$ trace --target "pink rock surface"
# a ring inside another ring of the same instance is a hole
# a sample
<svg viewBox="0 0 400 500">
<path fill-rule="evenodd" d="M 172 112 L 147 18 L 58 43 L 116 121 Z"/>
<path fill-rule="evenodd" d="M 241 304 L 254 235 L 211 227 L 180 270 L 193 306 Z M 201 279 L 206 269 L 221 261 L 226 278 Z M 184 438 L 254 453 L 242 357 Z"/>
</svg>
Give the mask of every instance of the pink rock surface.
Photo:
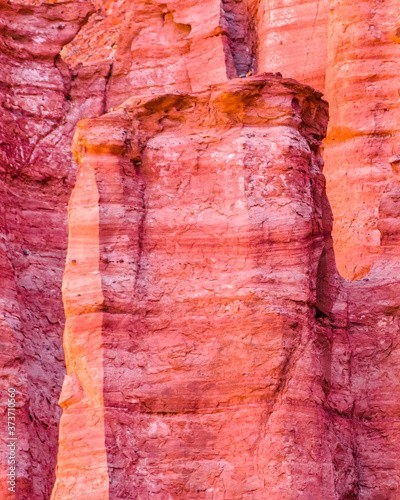
<svg viewBox="0 0 400 500">
<path fill-rule="evenodd" d="M 200 4 L 193 0 L 184 4 L 154 0 L 150 2 L 98 2 L 97 6 L 102 9 L 63 53 L 66 60 L 73 65 L 86 64 L 102 59 L 110 68 L 106 106 L 109 111 L 131 96 L 153 93 L 198 91 L 208 85 L 250 72 L 278 72 L 325 92 L 331 107 L 331 122 L 324 150 L 328 193 L 334 216 L 333 238 L 339 271 L 346 279 L 356 279 L 366 274 L 379 251 L 378 206 L 384 187 L 391 176 L 387 161 L 392 154 L 398 154 L 398 91 L 394 80 L 399 68 L 399 39 L 397 30 L 400 19 L 396 0 L 383 4 L 377 0 L 368 0 L 355 12 L 353 2 L 329 2 L 325 0 L 300 0 L 262 2 L 258 0 L 209 0 Z"/>
<path fill-rule="evenodd" d="M 52 498 L 290 498 L 334 498 L 338 490 L 348 494 L 357 490 L 355 468 L 351 453 L 352 427 L 347 418 L 337 430 L 341 418 L 329 415 L 324 377 L 328 368 L 325 350 L 331 334 L 329 325 L 315 319 L 318 262 L 324 247 L 324 226 L 329 230 L 319 147 L 327 121 L 326 104 L 310 89 L 272 75 L 262 75 L 244 80 L 235 80 L 198 94 L 135 98 L 101 118 L 79 122 L 73 146 L 80 170 L 70 204 L 69 247 L 63 290 L 67 318 L 65 340 L 68 376 L 61 397 L 63 407 L 57 480 Z M 71 454 L 70 449 L 86 451 L 85 458 Z"/>
<path fill-rule="evenodd" d="M 339 271 L 350 280 L 366 275 L 379 250 L 379 233 L 377 227 L 377 207 L 385 185 L 390 176 L 386 161 L 391 155 L 398 154 L 397 87 L 393 80 L 399 69 L 397 26 L 400 20 L 395 0 L 383 5 L 377 0 L 365 1 L 355 14 L 352 2 L 330 3 L 324 0 L 260 2 L 256 0 L 211 2 L 200 7 L 208 16 L 200 15 L 197 3 L 189 2 L 183 7 L 173 2 L 165 3 L 155 1 L 148 3 L 138 2 L 132 10 L 130 2 L 109 2 L 103 5 L 105 19 L 86 33 L 86 42 L 78 37 L 72 44 L 82 56 L 71 54 L 72 63 L 98 57 L 99 51 L 113 61 L 107 105 L 108 111 L 130 96 L 146 93 L 148 89 L 160 94 L 165 91 L 196 91 L 208 84 L 218 82 L 246 72 L 279 71 L 286 77 L 292 77 L 326 92 L 332 109 L 330 129 L 324 153 L 328 191 L 335 220 L 333 236 Z"/>
<path fill-rule="evenodd" d="M 367 500 L 380 499 L 398 499 L 400 485 L 399 428 L 399 413 L 400 401 L 399 397 L 400 379 L 398 368 L 400 352 L 399 347 L 399 257 L 400 253 L 398 212 L 400 185 L 399 175 L 395 175 L 388 185 L 380 203 L 378 226 L 381 233 L 381 245 L 380 252 L 367 276 L 347 286 L 349 299 L 348 318 L 348 325 L 351 353 L 351 389 L 354 395 L 353 415 L 356 421 L 357 461 L 363 473 L 360 498 Z"/>
<path fill-rule="evenodd" d="M 400 69 L 400 47 L 392 37 L 400 23 L 400 16 L 397 1 L 388 1 L 383 4 L 377 0 L 368 0 L 355 9 L 353 1 L 335 2 L 330 15 L 326 96 L 330 105 L 330 123 L 324 153 L 327 190 L 336 222 L 334 226 L 333 235 L 338 268 L 342 275 L 350 280 L 367 274 L 379 251 L 379 232 L 377 227 L 379 202 L 386 184 L 392 175 L 388 161 L 391 156 L 398 154 L 399 132 L 399 92 L 396 76 Z"/>
<path fill-rule="evenodd" d="M 133 95 L 140 95 L 149 93 L 182 92 L 198 91 L 210 84 L 224 81 L 237 75 L 229 45 L 228 26 L 219 0 L 210 0 L 200 3 L 194 0 L 183 3 L 172 0 L 167 2 L 154 0 L 149 2 L 136 2 L 133 8 L 131 1 L 109 2 L 103 5 L 103 11 L 91 20 L 80 34 L 63 52 L 64 59 L 74 67 L 102 60 L 111 64 L 109 86 L 107 96 L 107 109 L 109 110 Z"/>
<path fill-rule="evenodd" d="M 68 68 L 58 57 L 61 47 L 74 37 L 92 7 L 89 2 L 14 2 L 0 1 L 0 77 L 0 191 L 1 195 L 0 222 L 0 253 L 1 281 L 0 304 L 1 386 L 1 468 L 0 497 L 32 500 L 49 498 L 54 481 L 58 442 L 58 425 L 60 414 L 57 404 L 65 368 L 62 340 L 64 317 L 61 295 L 61 284 L 67 245 L 67 226 L 66 207 L 75 178 L 72 156 L 69 151 L 75 123 L 83 114 L 75 115 L 70 101 L 71 79 Z M 17 490 L 15 495 L 7 489 L 6 475 L 9 471 L 6 452 L 7 434 L 7 391 L 11 386 L 17 390 L 16 424 L 17 428 Z"/>
<path fill-rule="evenodd" d="M 55 499 L 202 498 L 398 500 L 400 479 L 398 443 L 398 245 L 399 241 L 398 118 L 399 11 L 395 1 L 366 0 L 355 9 L 354 2 L 301 1 L 113 1 L 0 0 L 0 280 L 0 358 L 2 395 L 11 385 L 17 389 L 18 489 L 15 496 L 6 490 L 7 456 L 0 457 L 0 498 L 37 499 Z M 246 72 L 277 71 L 326 91 L 332 112 L 324 153 L 327 188 L 335 221 L 331 240 L 332 215 L 325 196 L 319 145 L 326 123 L 326 108 L 319 93 L 292 81 L 269 75 L 222 83 Z M 61 335 L 64 327 L 61 282 L 67 248 L 67 202 L 76 179 L 76 186 L 70 202 L 70 241 L 64 282 L 66 377 Z M 74 147 L 80 167 L 78 179 L 70 148 L 77 121 L 106 114 L 79 124 Z M 1 399 L 1 447 L 5 450 L 6 402 Z M 340 274 L 351 279 L 368 275 L 351 284 L 337 274 L 333 245 Z M 56 458 L 60 411 L 57 400 L 63 410 Z M 57 458 L 57 483 L 53 490 Z"/>
<path fill-rule="evenodd" d="M 257 41 L 257 62 L 258 71 L 267 71 L 280 72 L 283 76 L 293 78 L 324 92 L 327 62 L 329 2 L 325 0 L 273 0 L 266 2 L 259 0 L 247 0 L 254 24 Z"/>
<path fill-rule="evenodd" d="M 394 0 L 382 3 L 378 0 L 367 0 L 356 7 L 352 1 L 306 1 L 300 0 L 260 2 L 247 0 L 251 20 L 248 38 L 253 40 L 257 71 L 278 71 L 303 83 L 307 83 L 324 92 L 330 106 L 330 125 L 323 152 L 328 193 L 334 217 L 333 236 L 337 265 L 342 276 L 348 279 L 356 279 L 366 275 L 379 252 L 378 207 L 385 185 L 392 175 L 387 161 L 391 156 L 399 154 L 399 96 L 396 78 L 400 68 L 399 45 L 400 41 L 398 29 L 400 21 L 398 3 Z"/>
</svg>

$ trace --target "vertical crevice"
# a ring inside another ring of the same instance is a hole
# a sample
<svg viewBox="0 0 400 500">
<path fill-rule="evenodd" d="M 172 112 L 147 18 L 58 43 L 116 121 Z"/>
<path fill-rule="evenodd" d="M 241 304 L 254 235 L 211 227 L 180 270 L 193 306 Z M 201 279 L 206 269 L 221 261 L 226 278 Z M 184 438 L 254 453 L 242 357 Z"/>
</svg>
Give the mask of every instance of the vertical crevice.
<svg viewBox="0 0 400 500">
<path fill-rule="evenodd" d="M 221 12 L 227 26 L 228 30 L 230 51 L 232 55 L 234 65 L 238 76 L 242 76 L 246 75 L 250 72 L 256 73 L 256 33 L 252 18 L 244 0 L 221 0 Z"/>
<path fill-rule="evenodd" d="M 104 95 L 103 100 L 103 114 L 107 113 L 108 103 L 108 97 L 109 89 L 111 84 L 111 80 L 113 71 L 113 63 L 110 63 L 109 71 L 105 79 Z"/>
<path fill-rule="evenodd" d="M 143 175 L 141 171 L 142 165 L 142 161 L 137 159 L 134 163 L 134 167 L 137 179 L 138 185 L 139 195 L 141 202 L 138 207 L 140 213 L 138 227 L 138 243 L 137 266 L 137 272 L 136 277 L 135 286 L 136 288 L 141 273 L 144 239 L 144 227 L 146 212 L 146 201 L 145 197 L 146 191 L 146 184 Z"/>
</svg>

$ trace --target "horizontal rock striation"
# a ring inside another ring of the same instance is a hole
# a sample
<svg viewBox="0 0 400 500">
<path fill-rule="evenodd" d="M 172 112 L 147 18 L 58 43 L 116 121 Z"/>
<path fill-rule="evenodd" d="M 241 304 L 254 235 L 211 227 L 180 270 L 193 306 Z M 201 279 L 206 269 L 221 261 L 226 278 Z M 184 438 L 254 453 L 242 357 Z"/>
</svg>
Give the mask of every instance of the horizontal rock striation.
<svg viewBox="0 0 400 500">
<path fill-rule="evenodd" d="M 367 273 L 379 251 L 378 206 L 385 186 L 391 175 L 387 165 L 388 157 L 398 153 L 398 93 L 394 79 L 399 69 L 398 6 L 396 0 L 383 3 L 378 0 L 367 0 L 355 13 L 353 3 L 322 0 L 294 0 L 286 2 L 251 0 L 207 0 L 207 4 L 192 0 L 183 6 L 174 1 L 153 0 L 148 2 L 96 2 L 101 10 L 65 51 L 64 58 L 73 65 L 88 65 L 102 58 L 111 69 L 106 102 L 108 112 L 133 95 L 145 95 L 150 91 L 155 93 L 200 91 L 208 85 L 253 72 L 278 72 L 325 92 L 332 109 L 330 127 L 324 149 L 325 169 L 334 218 L 333 236 L 339 271 L 346 279 L 358 279 Z"/>
<path fill-rule="evenodd" d="M 399 188 L 398 113 L 399 15 L 396 1 L 366 0 L 357 8 L 349 1 L 187 0 L 134 0 L 0 0 L 0 279 L 0 358 L 2 394 L 11 386 L 17 389 L 18 482 L 16 495 L 6 490 L 7 456 L 0 458 L 0 498 L 47 499 L 199 498 L 397 500 L 400 481 L 398 449 L 398 326 Z M 332 213 L 326 195 L 319 148 L 327 123 L 327 107 L 319 91 L 262 71 L 273 71 L 325 90 L 332 115 L 323 153 Z M 62 349 L 64 318 L 60 287 L 67 249 L 67 203 L 74 185 L 69 214 L 70 236 L 63 292 L 67 321 L 64 334 L 67 374 Z M 6 400 L 0 400 L 1 446 L 6 449 Z M 60 394 L 62 415 L 56 487 L 55 481 Z M 77 121 L 87 118 L 78 125 L 73 148 L 79 167 L 78 177 L 70 149 Z"/>
<path fill-rule="evenodd" d="M 316 315 L 316 307 L 330 308 L 324 300 L 336 279 L 324 280 L 323 264 L 329 253 L 330 212 L 325 198 L 319 145 L 327 123 L 326 104 L 310 89 L 272 75 L 262 75 L 245 80 L 234 80 L 198 94 L 134 98 L 102 118 L 80 121 L 74 140 L 74 153 L 80 167 L 70 206 L 70 238 L 63 292 L 67 321 L 64 339 L 68 372 L 59 402 L 63 407 L 57 479 L 52 498 L 219 498 L 335 498 L 338 492 L 349 497 L 358 489 L 352 446 L 352 419 L 333 413 L 328 395 L 330 384 L 338 389 L 349 374 L 328 375 L 331 368 L 329 355 L 343 358 L 344 333 L 333 341 L 338 352 L 331 355 L 332 328 L 324 318 L 330 311 Z"/>
<path fill-rule="evenodd" d="M 386 188 L 380 203 L 378 225 L 381 235 L 381 243 L 380 252 L 367 276 L 353 283 L 346 283 L 348 298 L 348 327 L 351 351 L 351 385 L 354 396 L 353 414 L 356 421 L 357 456 L 360 468 L 361 490 L 360 498 L 364 500 L 372 500 L 377 498 L 398 499 L 400 481 L 399 432 L 400 378 L 398 370 L 400 352 L 399 347 L 400 303 L 399 296 L 399 258 L 400 254 L 399 235 L 399 176 L 395 175 Z M 398 175 L 397 158 L 392 158 L 394 173 Z"/>
<path fill-rule="evenodd" d="M 130 99 L 113 112 L 78 124 L 73 147 L 80 171 L 70 204 L 70 238 L 63 292 L 67 319 L 64 342 L 68 367 L 59 404 L 63 407 L 57 479 L 52 498 L 193 498 L 356 498 L 364 500 L 397 498 L 399 473 L 397 415 L 398 293 L 397 175 L 388 185 L 380 205 L 381 251 L 368 276 L 354 283 L 344 281 L 336 271 L 331 234 L 332 216 L 326 196 L 319 145 L 327 122 L 326 105 L 315 92 L 290 80 L 266 74 L 215 86 L 199 94 L 152 96 Z M 395 175 L 398 171 L 398 157 L 390 159 Z"/>
<path fill-rule="evenodd" d="M 134 95 L 161 94 L 168 92 L 189 92 L 202 90 L 210 84 L 214 84 L 238 76 L 230 47 L 228 22 L 220 0 L 209 0 L 201 3 L 191 0 L 183 4 L 175 0 L 161 1 L 136 1 L 133 6 L 131 1 L 100 3 L 101 11 L 95 14 L 83 30 L 63 51 L 62 56 L 73 68 L 85 67 L 102 62 L 109 65 L 110 71 L 106 102 L 108 111 Z"/>
<path fill-rule="evenodd" d="M 259 0 L 244 0 L 250 10 L 257 38 L 256 49 L 258 71 L 267 71 L 280 72 L 286 77 L 292 78 L 324 91 L 327 67 L 328 29 L 329 8 L 330 4 L 327 0 L 301 0 L 279 1 L 274 0 L 266 2 Z"/>
<path fill-rule="evenodd" d="M 1 466 L 0 497 L 32 500 L 49 498 L 55 478 L 60 410 L 57 405 L 65 368 L 62 340 L 64 324 L 61 284 L 67 246 L 67 204 L 75 179 L 75 167 L 69 150 L 76 121 L 86 114 L 75 98 L 77 91 L 68 68 L 58 56 L 63 45 L 71 41 L 93 9 L 90 2 L 37 2 L 0 0 L 0 169 L 0 261 L 1 289 L 0 298 L 1 390 Z M 10 471 L 6 451 L 7 433 L 6 394 L 10 386 L 17 390 L 16 424 L 17 428 L 17 494 L 7 490 L 6 474 Z M 91 112 L 96 113 L 92 100 Z M 88 99 L 93 92 L 87 91 Z"/>
<path fill-rule="evenodd" d="M 400 23 L 400 16 L 397 2 L 393 0 L 382 3 L 378 0 L 369 0 L 355 10 L 353 1 L 333 2 L 333 9 L 330 14 L 326 95 L 330 105 L 330 123 L 324 151 L 325 171 L 328 182 L 327 190 L 336 222 L 333 231 L 338 268 L 344 277 L 350 279 L 360 278 L 366 274 L 379 253 L 378 206 L 385 187 L 392 174 L 388 161 L 390 157 L 400 153 L 398 149 L 400 124 L 399 119 L 399 93 L 396 76 L 400 69 L 400 46 L 392 37 Z"/>
<path fill-rule="evenodd" d="M 100 60 L 109 71 L 105 104 L 108 112 L 133 95 L 199 91 L 208 85 L 253 72 L 277 72 L 325 92 L 331 107 L 331 120 L 327 139 L 324 146 L 325 172 L 334 218 L 333 238 L 339 271 L 347 279 L 358 279 L 366 274 L 379 252 L 378 207 L 384 188 L 391 175 L 387 159 L 398 152 L 398 91 L 394 80 L 399 68 L 398 6 L 396 0 L 383 3 L 378 0 L 367 0 L 355 13 L 353 3 L 322 0 L 263 1 L 257 0 L 209 0 L 200 4 L 193 0 L 182 5 L 174 0 L 95 2 L 99 9 L 81 33 L 63 52 L 63 58 L 75 68 L 98 65 Z"/>
</svg>

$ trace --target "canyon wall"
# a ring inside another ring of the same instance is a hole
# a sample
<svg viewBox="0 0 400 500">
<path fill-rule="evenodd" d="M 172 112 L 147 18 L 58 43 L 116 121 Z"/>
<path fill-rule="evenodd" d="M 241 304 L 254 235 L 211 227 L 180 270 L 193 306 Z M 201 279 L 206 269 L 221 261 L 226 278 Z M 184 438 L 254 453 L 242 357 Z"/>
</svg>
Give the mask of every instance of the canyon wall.
<svg viewBox="0 0 400 500">
<path fill-rule="evenodd" d="M 198 94 L 133 98 L 103 117 L 79 122 L 72 149 L 79 164 L 78 178 L 70 203 L 70 238 L 63 292 L 67 318 L 64 343 L 68 368 L 59 402 L 64 410 L 61 422 L 57 481 L 51 498 L 206 498 L 279 499 L 283 498 L 394 499 L 398 498 L 400 470 L 398 447 L 398 344 L 399 320 L 398 281 L 399 231 L 397 222 L 399 185 L 397 176 L 387 187 L 380 206 L 381 251 L 368 276 L 354 283 L 345 281 L 336 271 L 331 234 L 332 216 L 326 194 L 319 147 L 327 122 L 327 107 L 314 90 L 278 76 L 262 74 L 242 80 L 237 79 Z M 393 158 L 392 165 L 397 173 L 399 158 Z"/>
<path fill-rule="evenodd" d="M 276 71 L 321 90 L 330 104 L 330 122 L 327 138 L 324 142 L 325 175 L 327 179 L 327 190 L 334 216 L 333 237 L 338 268 L 343 277 L 353 280 L 366 275 L 379 252 L 378 206 L 385 187 L 392 174 L 388 163 L 389 157 L 399 154 L 399 93 L 396 77 L 400 69 L 400 13 L 398 1 L 367 0 L 356 5 L 351 0 L 291 0 L 287 1 L 273 0 L 267 2 L 247 0 L 253 31 L 250 38 L 255 40 L 257 71 Z"/>
<path fill-rule="evenodd" d="M 60 286 L 64 266 L 67 224 L 66 210 L 70 192 L 75 180 L 75 173 L 69 148 L 76 120 L 69 118 L 70 103 L 68 97 L 71 85 L 68 68 L 58 55 L 63 45 L 72 39 L 84 22 L 92 7 L 89 2 L 69 2 L 61 4 L 41 5 L 1 1 L 0 69 L 1 73 L 0 98 L 0 188 L 1 196 L 0 223 L 1 245 L 0 253 L 1 273 L 0 313 L 1 333 L 1 454 L 0 498 L 49 498 L 54 481 L 60 412 L 57 403 L 65 369 L 62 339 L 64 320 Z M 7 440 L 7 389 L 14 387 L 18 393 L 16 415 L 18 460 L 16 496 L 7 489 L 6 474 L 9 470 L 5 453 Z"/>
<path fill-rule="evenodd" d="M 134 95 L 164 92 L 187 92 L 201 90 L 204 86 L 252 72 L 276 72 L 312 86 L 325 93 L 331 109 L 330 127 L 324 146 L 325 174 L 334 217 L 333 237 L 338 268 L 343 277 L 353 280 L 365 276 L 379 252 L 378 207 L 385 185 L 392 175 L 388 163 L 389 157 L 398 154 L 399 128 L 398 120 L 399 96 L 395 79 L 399 69 L 399 28 L 400 16 L 397 0 L 382 3 L 378 0 L 367 0 L 355 9 L 354 2 L 338 0 L 269 0 L 209 0 L 200 4 L 194 0 L 181 5 L 171 0 L 154 2 L 98 2 L 104 13 L 88 24 L 65 51 L 65 59 L 72 65 L 87 64 L 106 55 L 112 63 L 107 107 L 107 111 Z"/>
<path fill-rule="evenodd" d="M 235 79 L 201 93 L 134 98 L 107 115 L 79 123 L 72 148 L 79 165 L 77 181 L 70 203 L 69 246 L 63 292 L 66 314 L 65 348 L 68 372 L 60 399 L 64 411 L 61 421 L 58 472 L 52 499 L 107 498 L 283 498 L 300 491 L 303 498 L 335 496 L 337 475 L 343 477 L 342 492 L 355 491 L 356 484 L 352 454 L 340 463 L 335 455 L 340 440 L 347 439 L 345 455 L 351 447 L 352 435 L 348 429 L 345 437 L 336 434 L 324 394 L 325 338 L 327 326 L 315 319 L 318 264 L 325 245 L 323 215 L 326 204 L 319 146 L 327 125 L 327 105 L 312 89 L 276 76 L 262 74 L 246 79 Z M 310 455 L 320 466 L 311 467 Z"/>
<path fill-rule="evenodd" d="M 356 9 L 349 1 L 211 0 L 203 2 L 100 0 L 0 0 L 0 190 L 3 202 L 0 209 L 0 323 L 2 394 L 11 386 L 17 388 L 18 493 L 9 493 L 5 479 L 0 483 L 1 498 L 40 499 L 94 498 L 267 498 L 398 499 L 400 479 L 397 445 L 398 225 L 398 91 L 395 80 L 399 67 L 398 3 L 367 0 Z M 325 93 L 331 110 L 327 137 L 322 148 L 331 211 L 326 197 L 319 149 L 326 125 L 326 107 L 320 93 L 300 84 L 309 84 Z M 6 398 L 1 398 L 2 449 L 6 449 Z M 67 205 L 74 185 L 69 214 L 70 237 L 67 257 Z M 1 479 L 8 473 L 6 454 L 0 457 Z M 80 173 L 70 151 L 73 134 L 80 119 L 73 145 Z M 63 289 L 66 325 L 61 297 L 61 279 L 67 260 Z M 251 72 L 259 76 L 236 80 Z"/>
<path fill-rule="evenodd" d="M 325 94 L 330 106 L 330 123 L 324 153 L 327 190 L 336 222 L 333 231 L 338 268 L 345 278 L 354 279 L 366 275 L 379 252 L 379 232 L 377 226 L 379 201 L 392 174 L 389 164 L 390 157 L 399 154 L 400 126 L 399 88 L 396 76 L 400 69 L 400 40 L 396 35 L 400 22 L 399 3 L 395 0 L 382 2 L 376 1 L 361 2 L 357 9 L 351 1 L 332 2 L 332 9 L 329 16 L 327 77 Z"/>
</svg>

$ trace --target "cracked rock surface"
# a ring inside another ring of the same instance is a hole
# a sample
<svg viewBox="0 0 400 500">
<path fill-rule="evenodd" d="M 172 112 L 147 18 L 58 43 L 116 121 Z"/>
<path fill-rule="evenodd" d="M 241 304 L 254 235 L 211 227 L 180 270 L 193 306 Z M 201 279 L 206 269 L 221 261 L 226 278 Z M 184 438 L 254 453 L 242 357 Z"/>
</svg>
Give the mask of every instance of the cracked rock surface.
<svg viewBox="0 0 400 500">
<path fill-rule="evenodd" d="M 325 439 L 325 428 L 330 425 L 323 388 L 322 367 L 308 370 L 313 357 L 322 358 L 314 312 L 318 263 L 324 247 L 323 212 L 326 205 L 319 147 L 327 122 L 327 104 L 310 88 L 276 76 L 263 74 L 246 79 L 235 79 L 197 94 L 133 97 L 108 115 L 79 122 L 72 149 L 80 166 L 70 203 L 68 256 L 62 291 L 67 317 L 65 339 L 68 377 L 74 377 L 79 396 L 71 398 L 71 381 L 67 378 L 60 398 L 65 410 L 61 419 L 58 473 L 52 499 L 101 498 L 206 498 L 281 498 L 283 493 L 303 489 L 306 493 L 334 491 L 333 475 L 320 488 L 321 469 L 309 467 L 309 454 L 324 467 L 331 467 L 337 441 L 333 427 L 330 441 Z M 307 414 L 307 424 L 296 438 L 291 431 Z M 68 450 L 74 449 L 85 458 L 77 462 Z M 292 474 L 292 467 L 305 468 L 307 475 Z"/>
<path fill-rule="evenodd" d="M 205 0 L 0 0 L 0 386 L 4 395 L 11 386 L 17 390 L 18 481 L 16 494 L 6 490 L 7 456 L 0 455 L 0 497 L 8 500 L 79 499 L 327 499 L 398 500 L 400 480 L 398 370 L 399 182 L 398 119 L 399 13 L 397 0 L 365 0 L 356 10 L 351 0 Z M 0 400 L 0 446 L 5 449 L 7 433 L 6 398 Z M 324 91 L 331 109 L 326 141 L 327 107 L 320 94 Z M 68 242 L 67 205 L 70 199 Z"/>
</svg>

